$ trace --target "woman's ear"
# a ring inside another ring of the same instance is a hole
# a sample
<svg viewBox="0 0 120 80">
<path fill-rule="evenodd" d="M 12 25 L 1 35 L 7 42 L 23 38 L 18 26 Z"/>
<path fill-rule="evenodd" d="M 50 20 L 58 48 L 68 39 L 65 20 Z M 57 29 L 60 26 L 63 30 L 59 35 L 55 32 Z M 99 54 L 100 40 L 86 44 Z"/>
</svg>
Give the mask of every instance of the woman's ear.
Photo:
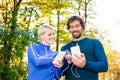
<svg viewBox="0 0 120 80">
<path fill-rule="evenodd" d="M 43 39 L 43 35 L 39 35 L 39 37 L 42 41 Z"/>
</svg>

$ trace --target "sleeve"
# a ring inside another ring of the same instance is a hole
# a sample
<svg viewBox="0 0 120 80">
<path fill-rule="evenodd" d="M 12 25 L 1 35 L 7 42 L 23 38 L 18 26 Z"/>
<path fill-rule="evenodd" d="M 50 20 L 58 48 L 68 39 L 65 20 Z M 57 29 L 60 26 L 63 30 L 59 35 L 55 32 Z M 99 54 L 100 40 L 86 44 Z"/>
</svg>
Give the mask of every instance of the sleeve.
<svg viewBox="0 0 120 80">
<path fill-rule="evenodd" d="M 66 50 L 66 46 L 64 46 L 59 50 L 64 51 Z"/>
<path fill-rule="evenodd" d="M 47 64 L 53 60 L 53 58 L 49 56 L 45 55 L 44 56 L 40 56 L 38 55 L 34 45 L 30 45 L 28 48 L 28 61 L 30 61 L 33 65 L 38 66 L 42 66 Z"/>
<path fill-rule="evenodd" d="M 61 68 L 57 68 L 56 66 L 55 70 L 56 68 L 54 78 L 55 80 L 59 80 L 61 76 Z"/>
<path fill-rule="evenodd" d="M 103 47 L 100 41 L 99 40 L 95 40 L 93 41 L 94 43 L 95 56 L 96 62 L 88 61 L 86 62 L 86 66 L 83 68 L 96 72 L 106 72 L 108 69 L 108 64 L 106 55 Z"/>
</svg>

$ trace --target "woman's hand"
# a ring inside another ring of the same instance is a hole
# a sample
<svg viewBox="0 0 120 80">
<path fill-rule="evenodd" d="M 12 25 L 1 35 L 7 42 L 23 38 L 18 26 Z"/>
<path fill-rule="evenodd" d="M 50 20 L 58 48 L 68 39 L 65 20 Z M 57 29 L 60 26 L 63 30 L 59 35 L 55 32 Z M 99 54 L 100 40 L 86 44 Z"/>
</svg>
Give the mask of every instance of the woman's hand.
<svg viewBox="0 0 120 80">
<path fill-rule="evenodd" d="M 54 66 L 60 68 L 58 67 L 62 67 L 63 63 L 62 65 L 63 60 L 57 60 L 53 62 Z"/>
</svg>

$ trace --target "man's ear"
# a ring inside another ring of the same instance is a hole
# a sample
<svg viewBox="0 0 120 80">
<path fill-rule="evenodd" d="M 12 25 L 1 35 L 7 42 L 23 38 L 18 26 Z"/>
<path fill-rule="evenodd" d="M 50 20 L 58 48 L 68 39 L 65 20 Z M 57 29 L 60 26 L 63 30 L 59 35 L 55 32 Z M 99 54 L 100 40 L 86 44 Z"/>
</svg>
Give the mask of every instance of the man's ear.
<svg viewBox="0 0 120 80">
<path fill-rule="evenodd" d="M 72 31 L 68 30 L 69 33 L 72 33 L 70 32 Z"/>
</svg>

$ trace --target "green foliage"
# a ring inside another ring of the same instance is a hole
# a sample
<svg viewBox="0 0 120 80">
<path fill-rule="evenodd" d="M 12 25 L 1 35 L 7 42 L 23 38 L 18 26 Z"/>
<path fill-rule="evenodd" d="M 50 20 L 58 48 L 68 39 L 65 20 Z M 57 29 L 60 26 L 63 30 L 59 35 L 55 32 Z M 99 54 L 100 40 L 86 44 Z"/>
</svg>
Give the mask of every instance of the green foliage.
<svg viewBox="0 0 120 80">
<path fill-rule="evenodd" d="M 6 16 L 2 16 L 3 18 L 0 23 L 0 55 L 0 80 L 26 80 L 27 78 L 27 62 L 25 61 L 24 60 L 27 50 L 27 46 L 32 43 L 37 43 L 39 42 L 37 38 L 37 27 L 31 29 L 29 28 L 32 15 L 35 15 L 35 19 L 39 18 L 38 17 L 38 16 L 34 9 L 35 9 L 34 6 L 23 9 L 19 10 L 20 9 L 16 7 L 15 8 L 15 10 L 8 10 L 6 9 L 2 10 L 3 15 L 7 15 Z M 27 15 L 27 20 L 26 18 Z M 42 24 L 37 24 L 40 25 Z M 6 8 L 8 8 L 7 6 Z M 16 9 L 17 8 L 17 11 Z M 22 20 L 23 19 L 25 20 Z"/>
</svg>

